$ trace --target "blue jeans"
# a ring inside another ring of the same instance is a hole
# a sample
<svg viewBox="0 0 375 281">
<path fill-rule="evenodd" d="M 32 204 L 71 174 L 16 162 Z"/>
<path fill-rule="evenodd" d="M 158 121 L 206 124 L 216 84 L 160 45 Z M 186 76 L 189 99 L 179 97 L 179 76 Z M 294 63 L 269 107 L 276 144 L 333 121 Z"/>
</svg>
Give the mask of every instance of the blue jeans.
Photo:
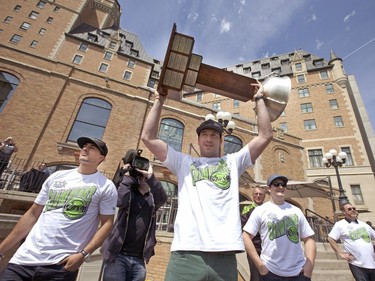
<svg viewBox="0 0 375 281">
<path fill-rule="evenodd" d="M 24 281 L 28 280 L 39 281 L 46 281 L 44 280 L 53 281 L 75 281 L 79 270 L 73 272 L 65 270 L 63 265 L 34 266 L 26 266 L 14 264 L 9 263 L 8 265 L 0 275 L 0 280 L 5 281 Z"/>
<path fill-rule="evenodd" d="M 349 267 L 356 281 L 375 281 L 375 269 L 369 269 L 363 268 L 353 265 L 349 263 Z"/>
<path fill-rule="evenodd" d="M 119 253 L 113 263 L 109 263 L 105 262 L 104 265 L 103 281 L 144 281 L 146 277 L 146 271 L 144 259 L 142 258 L 130 256 L 120 253 Z"/>
</svg>

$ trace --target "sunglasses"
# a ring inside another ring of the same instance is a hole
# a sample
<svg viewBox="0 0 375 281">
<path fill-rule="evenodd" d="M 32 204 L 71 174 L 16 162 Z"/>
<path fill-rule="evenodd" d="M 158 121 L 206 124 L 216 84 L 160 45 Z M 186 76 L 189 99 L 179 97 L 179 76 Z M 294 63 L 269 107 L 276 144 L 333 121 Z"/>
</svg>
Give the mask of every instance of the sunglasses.
<svg viewBox="0 0 375 281">
<path fill-rule="evenodd" d="M 272 183 L 273 186 L 278 187 L 283 186 L 281 187 L 286 187 L 286 184 L 281 182 L 277 183 Z"/>
<path fill-rule="evenodd" d="M 354 207 L 351 207 L 347 208 L 347 211 L 350 211 L 354 210 L 355 212 L 356 208 Z"/>
</svg>

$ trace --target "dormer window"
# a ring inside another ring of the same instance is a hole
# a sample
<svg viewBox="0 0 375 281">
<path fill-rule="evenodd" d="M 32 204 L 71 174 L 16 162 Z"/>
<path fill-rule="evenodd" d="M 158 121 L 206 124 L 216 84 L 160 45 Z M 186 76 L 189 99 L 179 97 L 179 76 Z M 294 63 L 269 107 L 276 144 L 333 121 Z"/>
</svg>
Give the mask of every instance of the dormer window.
<svg viewBox="0 0 375 281">
<path fill-rule="evenodd" d="M 97 36 L 92 34 L 88 34 L 88 40 L 93 42 L 97 42 Z"/>
</svg>

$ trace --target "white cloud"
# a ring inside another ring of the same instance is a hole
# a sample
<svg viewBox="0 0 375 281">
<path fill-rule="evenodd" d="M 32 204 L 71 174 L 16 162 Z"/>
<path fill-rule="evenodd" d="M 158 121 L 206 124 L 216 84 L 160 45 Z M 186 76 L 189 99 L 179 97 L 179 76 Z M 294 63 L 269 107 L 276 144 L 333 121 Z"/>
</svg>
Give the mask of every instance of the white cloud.
<svg viewBox="0 0 375 281">
<path fill-rule="evenodd" d="M 354 9 L 351 13 L 345 16 L 343 21 L 346 22 L 348 22 L 350 18 L 351 17 L 355 15 L 356 13 L 356 12 Z"/>
<path fill-rule="evenodd" d="M 320 49 L 324 44 L 324 42 L 323 42 L 318 39 L 315 40 L 315 45 L 317 50 L 321 50 Z"/>
<path fill-rule="evenodd" d="M 217 22 L 218 20 L 216 16 L 214 15 L 216 14 L 212 14 L 211 17 L 211 22 Z"/>
<path fill-rule="evenodd" d="M 199 13 L 193 12 L 191 13 L 189 13 L 188 18 L 188 19 L 192 19 L 194 23 L 196 21 L 199 15 L 197 14 Z"/>
<path fill-rule="evenodd" d="M 233 24 L 225 19 L 224 17 L 223 20 L 222 19 L 221 24 L 220 33 L 230 32 L 231 28 Z"/>
<path fill-rule="evenodd" d="M 240 0 L 240 4 L 245 5 L 246 4 L 246 0 Z"/>
<path fill-rule="evenodd" d="M 317 16 L 314 14 L 313 14 L 310 20 L 313 21 L 317 21 Z"/>
</svg>

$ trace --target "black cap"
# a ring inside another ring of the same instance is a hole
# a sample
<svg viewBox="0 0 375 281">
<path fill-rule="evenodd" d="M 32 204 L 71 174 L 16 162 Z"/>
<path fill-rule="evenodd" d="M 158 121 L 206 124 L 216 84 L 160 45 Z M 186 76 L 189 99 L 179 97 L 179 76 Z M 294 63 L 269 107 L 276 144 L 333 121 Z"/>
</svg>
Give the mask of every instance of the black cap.
<svg viewBox="0 0 375 281">
<path fill-rule="evenodd" d="M 123 160 L 124 164 L 128 164 L 132 163 L 133 159 L 138 155 L 136 150 L 134 149 L 129 149 L 126 153 L 122 160 Z"/>
<path fill-rule="evenodd" d="M 221 135 L 223 132 L 223 128 L 221 124 L 211 119 L 209 119 L 200 124 L 200 125 L 196 130 L 197 133 L 199 137 L 199 133 L 200 134 L 202 130 L 207 129 L 211 129 L 216 131 Z"/>
<path fill-rule="evenodd" d="M 278 174 L 273 174 L 268 178 L 267 182 L 267 186 L 270 186 L 274 180 L 278 179 L 282 179 L 285 183 L 286 185 L 288 181 L 288 178 L 282 175 Z"/>
<path fill-rule="evenodd" d="M 108 152 L 108 149 L 105 142 L 99 139 L 95 138 L 83 137 L 81 137 L 77 139 L 77 143 L 81 149 L 85 144 L 89 143 L 93 143 L 100 151 L 103 156 L 106 156 Z"/>
</svg>

